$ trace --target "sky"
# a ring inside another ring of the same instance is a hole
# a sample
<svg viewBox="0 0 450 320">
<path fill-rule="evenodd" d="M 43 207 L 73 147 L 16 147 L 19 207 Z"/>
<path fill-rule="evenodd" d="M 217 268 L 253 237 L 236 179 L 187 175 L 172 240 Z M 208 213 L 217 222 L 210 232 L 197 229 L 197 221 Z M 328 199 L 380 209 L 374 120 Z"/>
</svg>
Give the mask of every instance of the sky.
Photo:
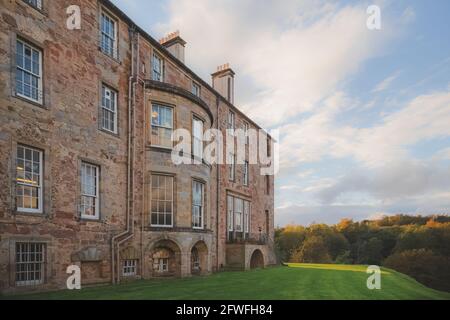
<svg viewBox="0 0 450 320">
<path fill-rule="evenodd" d="M 411 0 L 347 1 L 293 0 L 276 1 L 232 0 L 113 0 L 115 4 L 156 39 L 178 29 L 186 43 L 186 64 L 209 83 L 210 75 L 218 65 L 229 63 L 236 73 L 235 88 L 235 104 L 265 129 L 278 129 L 280 133 L 280 171 L 276 177 L 275 202 L 275 224 L 281 226 L 288 224 L 335 223 L 343 218 L 370 219 L 392 214 L 450 214 L 450 0 L 418 1 Z M 371 5 L 378 5 L 381 13 L 381 30 L 368 30 L 366 22 L 369 17 L 366 9 Z"/>
</svg>

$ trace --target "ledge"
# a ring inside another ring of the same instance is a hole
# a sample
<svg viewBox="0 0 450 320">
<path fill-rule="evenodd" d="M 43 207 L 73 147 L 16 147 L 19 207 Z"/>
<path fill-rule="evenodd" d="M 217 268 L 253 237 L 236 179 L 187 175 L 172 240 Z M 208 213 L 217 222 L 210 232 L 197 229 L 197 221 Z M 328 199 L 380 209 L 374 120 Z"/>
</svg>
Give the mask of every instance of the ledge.
<svg viewBox="0 0 450 320">
<path fill-rule="evenodd" d="M 146 231 L 160 232 L 175 233 L 185 232 L 188 233 L 193 233 L 206 234 L 213 233 L 213 231 L 208 229 L 196 229 L 185 227 L 167 227 L 169 228 L 161 227 L 157 227 L 147 226 L 143 228 Z"/>
<path fill-rule="evenodd" d="M 214 121 L 214 117 L 208 105 L 200 98 L 187 90 L 177 86 L 170 84 L 158 81 L 150 80 L 145 80 L 145 87 L 148 89 L 154 89 L 163 91 L 177 95 L 187 99 L 203 108 L 207 113 L 210 119 L 211 127 L 213 127 Z"/>
</svg>

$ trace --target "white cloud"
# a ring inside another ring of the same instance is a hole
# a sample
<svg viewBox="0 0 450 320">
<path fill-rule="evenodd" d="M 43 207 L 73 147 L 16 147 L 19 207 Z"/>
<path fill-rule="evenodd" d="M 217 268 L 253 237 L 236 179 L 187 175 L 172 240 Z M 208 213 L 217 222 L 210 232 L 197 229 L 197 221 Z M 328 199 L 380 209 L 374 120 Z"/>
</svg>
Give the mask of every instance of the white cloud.
<svg viewBox="0 0 450 320">
<path fill-rule="evenodd" d="M 302 179 L 305 178 L 306 178 L 312 175 L 316 171 L 312 170 L 304 170 L 306 171 L 302 171 L 297 174 L 297 177 Z"/>
<path fill-rule="evenodd" d="M 324 188 L 317 193 L 322 200 L 324 204 L 335 203 L 340 197 L 349 193 L 363 193 L 367 194 L 375 200 L 384 205 L 402 202 L 408 203 L 413 199 L 431 196 L 443 190 L 450 190 L 450 167 L 434 162 L 401 161 L 389 164 L 374 170 L 361 169 L 357 170 L 353 170 L 343 177 L 333 185 Z"/>
<path fill-rule="evenodd" d="M 450 147 L 449 147 L 438 151 L 432 158 L 435 160 L 450 160 Z"/>
<path fill-rule="evenodd" d="M 164 33 L 178 28 L 189 43 L 186 53 L 188 64 L 193 65 L 202 75 L 207 76 L 221 63 L 230 62 L 237 72 L 237 96 L 239 97 L 239 80 L 251 81 L 254 91 L 244 95 L 244 103 L 241 107 L 264 127 L 281 123 L 300 113 L 314 109 L 316 103 L 333 94 L 337 88 L 341 87 L 346 78 L 356 72 L 361 64 L 377 54 L 381 44 L 395 36 L 395 32 L 383 33 L 370 32 L 366 27 L 366 8 L 363 4 L 341 7 L 321 1 L 273 1 L 265 2 L 263 7 L 259 2 L 249 0 L 236 2 L 202 0 L 198 1 L 179 0 L 170 2 L 170 19 L 167 24 L 159 25 L 157 29 Z M 246 88 L 251 85 L 243 84 Z"/>
<path fill-rule="evenodd" d="M 398 111 L 387 115 L 380 119 L 380 123 L 372 127 L 362 128 L 338 125 L 334 119 L 349 106 L 352 106 L 352 101 L 341 94 L 336 94 L 333 99 L 329 100 L 311 116 L 298 123 L 284 126 L 280 131 L 286 133 L 281 140 L 280 155 L 281 163 L 286 166 L 294 165 L 300 162 L 315 162 L 327 157 L 332 158 L 351 158 L 357 161 L 360 165 L 370 167 L 378 167 L 390 163 L 411 158 L 408 148 L 419 142 L 430 140 L 436 138 L 450 136 L 450 92 L 436 92 L 416 97 Z"/>
<path fill-rule="evenodd" d="M 287 179 L 281 186 L 283 204 L 276 207 L 286 223 L 297 214 L 300 221 L 313 220 L 315 215 L 327 222 L 346 216 L 364 218 L 383 212 L 414 212 L 419 208 L 426 210 L 445 208 L 449 202 L 439 191 L 449 186 L 438 177 L 447 177 L 444 167 L 433 167 L 432 163 L 411 160 L 410 148 L 419 142 L 450 136 L 450 89 L 419 96 L 406 103 L 391 97 L 396 111 L 379 115 L 372 121 L 373 125 L 365 127 L 358 123 L 339 123 L 339 117 L 352 111 L 374 110 L 380 103 L 372 97 L 364 105 L 346 92 L 348 82 L 370 59 L 379 55 L 397 37 L 405 35 L 403 27 L 415 20 L 415 11 L 409 7 L 399 16 L 389 16 L 390 1 L 374 1 L 383 8 L 383 27 L 381 32 L 370 32 L 366 27 L 366 2 L 343 6 L 325 1 L 305 0 L 267 1 L 262 5 L 257 0 L 244 0 L 237 2 L 222 0 L 170 0 L 167 7 L 168 21 L 153 28 L 152 32 L 160 35 L 178 29 L 187 43 L 186 62 L 207 81 L 217 65 L 229 62 L 236 71 L 236 95 L 242 109 L 263 126 L 281 126 L 281 172 L 278 179 Z M 331 161 L 349 158 L 356 167 L 346 175 L 317 178 L 320 168 L 305 171 L 302 164 Z M 308 196 L 319 193 L 325 202 L 351 204 L 344 206 L 298 206 L 300 200 L 289 195 L 299 193 L 306 196 L 301 198 L 304 204 L 314 203 Z M 398 71 L 376 85 L 372 94 L 390 89 L 399 75 Z M 356 192 L 365 193 L 369 198 L 353 204 L 346 195 Z M 446 149 L 434 156 L 439 161 L 450 158 L 450 150 Z M 299 181 L 291 181 L 291 177 L 297 177 Z"/>
<path fill-rule="evenodd" d="M 395 73 L 381 81 L 380 83 L 376 85 L 374 89 L 371 91 L 374 93 L 378 93 L 387 90 L 395 79 L 397 79 L 399 75 L 399 72 L 397 72 Z"/>
</svg>

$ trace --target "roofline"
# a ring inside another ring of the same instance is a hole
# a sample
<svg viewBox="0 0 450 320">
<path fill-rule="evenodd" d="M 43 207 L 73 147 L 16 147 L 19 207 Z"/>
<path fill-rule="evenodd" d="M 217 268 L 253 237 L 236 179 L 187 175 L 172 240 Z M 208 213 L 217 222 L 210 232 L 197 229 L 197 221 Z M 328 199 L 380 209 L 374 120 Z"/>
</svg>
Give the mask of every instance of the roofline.
<svg viewBox="0 0 450 320">
<path fill-rule="evenodd" d="M 214 94 L 223 102 L 246 119 L 247 121 L 251 123 L 259 129 L 265 130 L 246 115 L 234 105 L 230 102 L 217 91 L 213 87 L 200 77 L 182 62 L 169 52 L 169 51 L 147 32 L 139 26 L 127 15 L 120 9 L 109 0 L 100 0 L 108 9 L 112 10 L 115 14 L 126 22 L 138 32 L 155 47 L 166 55 L 179 67 L 189 74 L 193 78 L 207 88 Z"/>
</svg>

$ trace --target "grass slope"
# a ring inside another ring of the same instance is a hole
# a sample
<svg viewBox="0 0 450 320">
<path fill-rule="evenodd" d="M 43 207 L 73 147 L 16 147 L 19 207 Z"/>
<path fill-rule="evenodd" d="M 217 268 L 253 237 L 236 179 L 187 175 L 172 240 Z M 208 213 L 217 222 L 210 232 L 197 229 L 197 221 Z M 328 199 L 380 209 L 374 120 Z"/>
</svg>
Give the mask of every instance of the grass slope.
<svg viewBox="0 0 450 320">
<path fill-rule="evenodd" d="M 367 290 L 366 283 L 368 276 L 365 266 L 330 265 L 312 264 L 290 264 L 289 267 L 279 267 L 247 272 L 227 272 L 215 274 L 210 277 L 139 281 L 122 285 L 87 288 L 80 291 L 65 291 L 9 297 L 15 299 L 171 299 L 208 300 L 225 299 L 237 300 L 244 299 L 347 299 L 450 299 L 450 293 L 441 292 L 425 287 L 409 277 L 391 270 L 383 269 L 382 274 L 382 290 Z"/>
</svg>

